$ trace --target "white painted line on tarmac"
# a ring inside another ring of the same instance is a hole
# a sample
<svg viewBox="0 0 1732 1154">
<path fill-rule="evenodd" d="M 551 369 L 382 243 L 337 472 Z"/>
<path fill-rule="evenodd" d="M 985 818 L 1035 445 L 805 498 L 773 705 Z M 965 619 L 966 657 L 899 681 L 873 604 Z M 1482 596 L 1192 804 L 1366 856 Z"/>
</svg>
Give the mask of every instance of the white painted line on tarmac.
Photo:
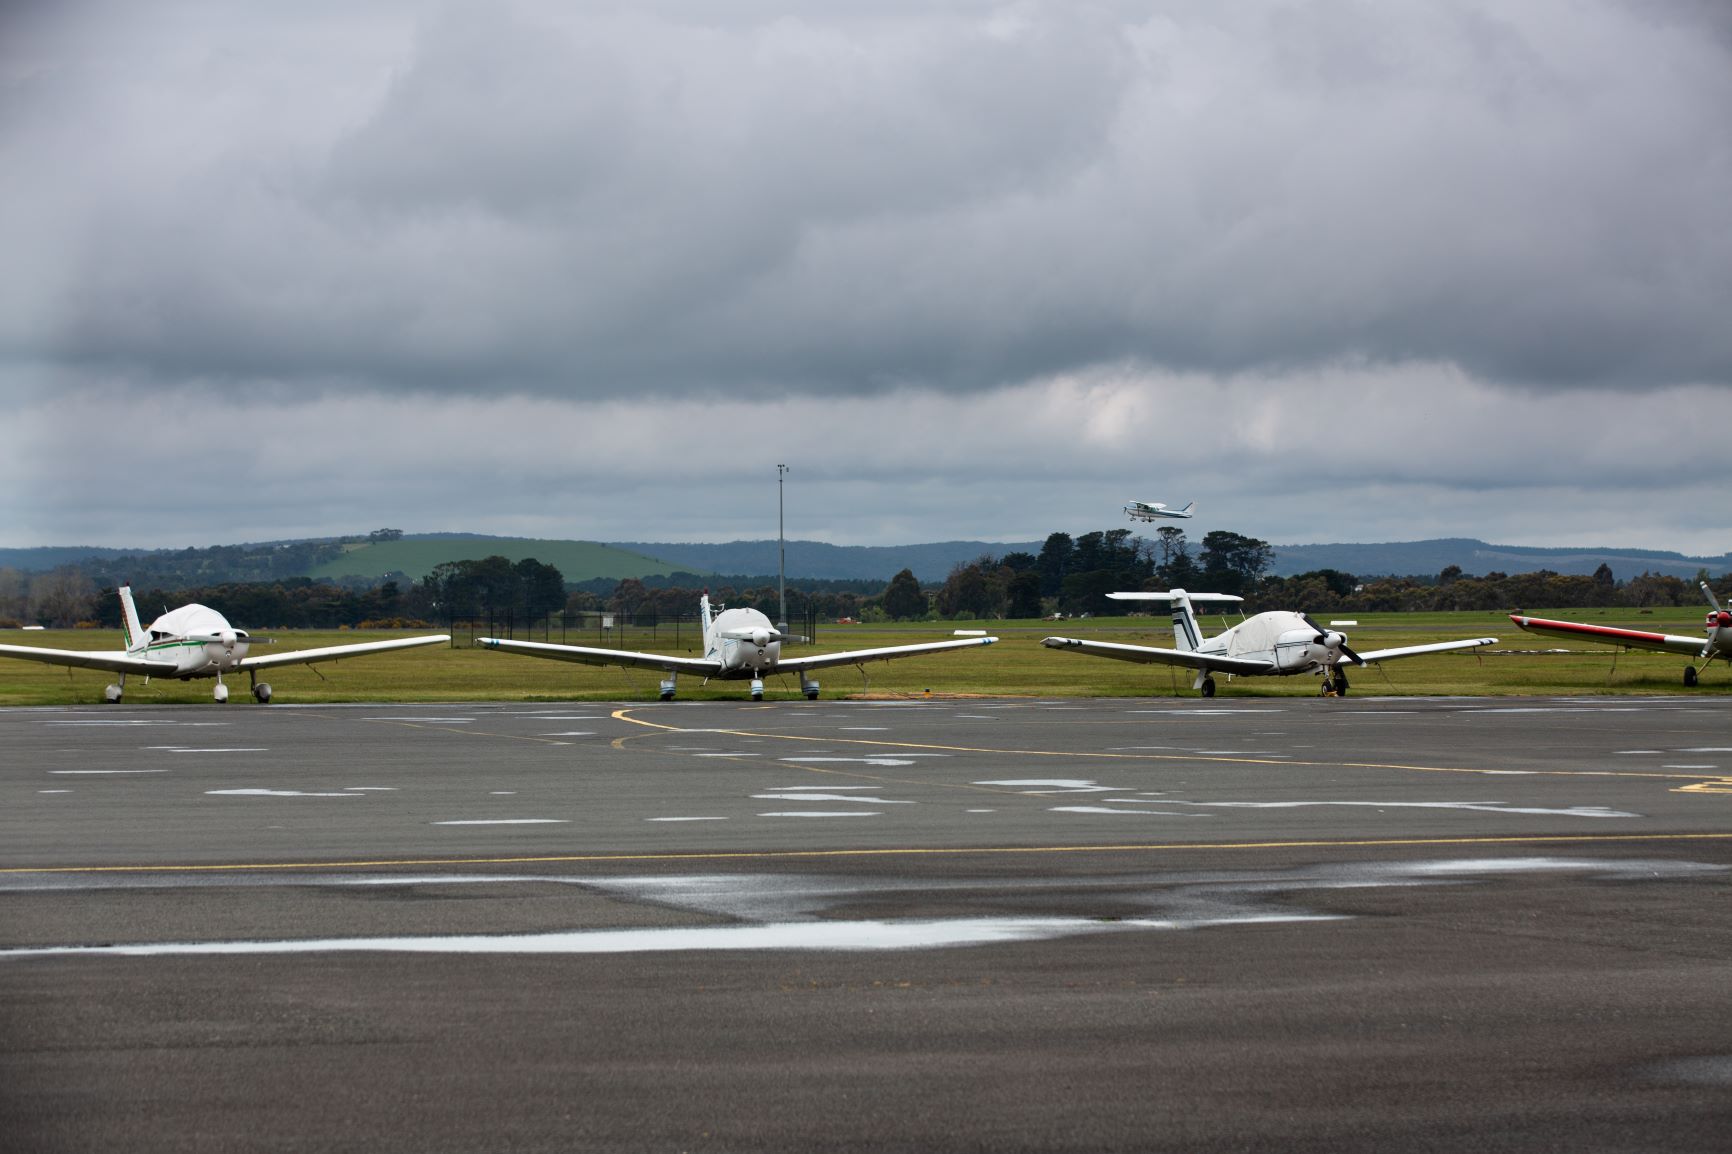
<svg viewBox="0 0 1732 1154">
<path fill-rule="evenodd" d="M 126 775 L 168 773 L 166 769 L 154 768 L 156 769 L 72 769 L 50 770 L 51 775 Z"/>
<path fill-rule="evenodd" d="M 1182 813 L 1154 810 L 1130 809 L 1121 809 L 1104 806 L 1060 806 L 1050 808 L 1050 812 L 1089 814 L 1108 814 L 1146 816 L 1164 816 L 1184 818 L 1205 818 L 1211 815 L 1188 813 Z"/>
<path fill-rule="evenodd" d="M 263 788 L 238 788 L 232 789 L 206 790 L 205 794 L 213 796 L 287 797 L 352 798 L 361 797 L 360 793 L 345 790 L 336 792 L 316 791 L 282 790 Z"/>
<path fill-rule="evenodd" d="M 775 818 L 844 818 L 878 816 L 883 816 L 876 811 L 794 811 L 761 813 L 756 816 Z"/>
<path fill-rule="evenodd" d="M 72 955 L 146 957 L 257 954 L 296 954 L 364 951 L 485 954 L 580 954 L 738 950 L 821 950 L 876 951 L 943 948 L 1000 943 L 1051 940 L 1067 936 L 1145 930 L 1174 930 L 1226 925 L 1345 920 L 1337 915 L 1259 913 L 1201 918 L 1127 918 L 1110 922 L 1097 918 L 973 918 L 847 921 L 817 920 L 788 923 L 473 936 L 337 938 L 278 941 L 193 942 L 87 946 L 30 947 L 0 950 L 0 960 Z"/>
<path fill-rule="evenodd" d="M 567 819 L 518 818 L 516 819 L 466 819 L 435 821 L 428 824 L 442 826 L 522 825 L 541 824 L 569 824 Z"/>
<path fill-rule="evenodd" d="M 790 802 L 822 801 L 835 802 L 857 802 L 869 804 L 916 804 L 910 801 L 888 799 L 873 795 L 856 795 L 837 793 L 800 793 L 782 792 L 749 795 L 755 800 L 774 800 Z"/>
<path fill-rule="evenodd" d="M 1596 818 L 1637 818 L 1644 815 L 1596 806 L 1575 806 L 1566 808 L 1518 807 L 1501 802 L 1441 802 L 1347 801 L 1229 801 L 1201 802 L 1173 800 L 1166 804 L 1218 808 L 1260 809 L 1290 809 L 1316 807 L 1353 807 L 1383 809 L 1397 808 L 1458 810 L 1536 816 L 1566 816 Z"/>
<path fill-rule="evenodd" d="M 166 745 L 167 746 L 149 746 L 144 748 L 150 750 L 180 753 L 219 753 L 264 752 L 269 751 L 269 747 L 190 747 Z"/>
</svg>

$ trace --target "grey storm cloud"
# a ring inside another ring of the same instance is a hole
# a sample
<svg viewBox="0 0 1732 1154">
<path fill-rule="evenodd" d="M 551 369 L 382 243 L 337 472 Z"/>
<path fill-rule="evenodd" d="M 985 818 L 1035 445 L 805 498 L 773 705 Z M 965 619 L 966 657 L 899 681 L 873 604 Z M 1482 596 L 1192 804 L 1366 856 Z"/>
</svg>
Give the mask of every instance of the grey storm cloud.
<svg viewBox="0 0 1732 1154">
<path fill-rule="evenodd" d="M 914 388 L 985 390 L 1104 365 L 1211 374 L 1286 372 L 1327 364 L 1448 364 L 1497 385 L 1643 388 L 1732 382 L 1732 127 L 1732 38 L 1713 6 L 1543 0 L 1524 4 L 878 4 L 847 15 L 826 4 L 46 5 L 0 8 L 0 237 L 11 267 L 0 293 L 0 342 L 12 363 L 44 366 L 46 377 L 308 389 L 532 393 L 577 400 L 726 393 L 750 398 Z"/>
</svg>

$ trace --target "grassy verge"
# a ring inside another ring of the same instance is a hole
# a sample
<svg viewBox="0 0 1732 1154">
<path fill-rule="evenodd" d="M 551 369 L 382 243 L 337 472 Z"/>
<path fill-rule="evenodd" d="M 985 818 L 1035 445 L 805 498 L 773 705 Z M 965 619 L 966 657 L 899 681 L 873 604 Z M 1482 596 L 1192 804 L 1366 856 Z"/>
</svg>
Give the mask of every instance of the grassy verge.
<svg viewBox="0 0 1732 1154">
<path fill-rule="evenodd" d="M 984 628 L 1002 639 L 994 646 L 868 665 L 865 679 L 851 666 L 819 671 L 825 698 L 863 694 L 1147 697 L 1194 696 L 1188 670 L 1111 661 L 1044 649 L 1039 638 L 1056 634 L 1171 647 L 1173 633 L 1165 618 L 1137 617 L 1062 621 L 961 622 L 823 627 L 817 646 L 792 647 L 791 654 L 873 647 L 947 638 L 955 628 Z M 1618 653 L 1609 647 L 1561 644 L 1518 630 L 1503 612 L 1352 615 L 1359 624 L 1343 627 L 1357 649 L 1371 649 L 1478 636 L 1499 636 L 1499 644 L 1475 651 L 1422 656 L 1350 673 L 1354 695 L 1489 695 L 1682 692 L 1683 655 Z M 656 699 L 658 672 L 581 666 L 471 648 L 461 637 L 453 646 L 374 655 L 314 666 L 286 666 L 268 672 L 277 700 L 284 703 Z M 0 658 L 0 706 L 100 703 L 109 674 Z M 1537 615 L 1688 635 L 1701 631 L 1701 613 L 1687 608 L 1642 613 L 1631 610 L 1531 610 Z M 127 703 L 209 703 L 213 681 L 152 681 L 128 677 Z M 1222 697 L 1315 696 L 1319 679 L 1302 675 L 1288 678 L 1218 679 Z M 5 643 L 74 649 L 120 649 L 120 635 L 104 631 L 50 631 L 0 634 Z M 406 634 L 278 630 L 272 652 L 399 636 Z M 745 682 L 717 682 L 704 687 L 697 678 L 681 676 L 679 692 L 683 699 L 740 699 L 748 695 Z M 1717 664 L 1692 693 L 1712 696 L 1732 693 L 1732 673 Z M 677 650 L 667 636 L 641 647 L 696 656 L 696 638 L 683 635 Z M 796 677 L 773 677 L 766 683 L 770 697 L 798 697 Z M 248 702 L 247 677 L 228 678 L 235 702 Z M 1209 618 L 1204 632 L 1218 632 L 1222 619 Z"/>
</svg>

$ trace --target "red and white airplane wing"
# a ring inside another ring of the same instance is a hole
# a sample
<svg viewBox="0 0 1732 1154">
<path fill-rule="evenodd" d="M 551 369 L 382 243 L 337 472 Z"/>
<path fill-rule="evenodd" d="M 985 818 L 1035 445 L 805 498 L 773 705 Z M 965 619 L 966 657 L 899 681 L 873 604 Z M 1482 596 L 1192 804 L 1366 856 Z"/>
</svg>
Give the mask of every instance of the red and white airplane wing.
<svg viewBox="0 0 1732 1154">
<path fill-rule="evenodd" d="M 1701 655 L 1706 643 L 1705 638 L 1663 634 L 1604 626 L 1544 619 L 1511 614 L 1511 620 L 1524 630 L 1538 634 L 1600 644 L 1660 652 L 1670 652 L 1696 656 Z"/>
</svg>

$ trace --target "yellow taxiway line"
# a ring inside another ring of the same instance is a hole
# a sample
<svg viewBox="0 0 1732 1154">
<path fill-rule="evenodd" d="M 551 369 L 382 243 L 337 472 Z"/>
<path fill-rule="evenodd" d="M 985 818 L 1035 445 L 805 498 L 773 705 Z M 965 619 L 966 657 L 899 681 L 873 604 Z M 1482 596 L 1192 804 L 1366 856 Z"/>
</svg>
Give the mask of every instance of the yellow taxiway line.
<svg viewBox="0 0 1732 1154">
<path fill-rule="evenodd" d="M 1732 841 L 1732 832 L 1701 833 L 1587 834 L 1203 842 L 1127 843 L 1091 845 L 920 847 L 752 851 L 706 851 L 659 853 L 614 853 L 485 857 L 414 858 L 278 862 L 94 866 L 0 867 L 0 876 L 125 873 L 206 873 L 297 870 L 342 870 L 364 868 L 548 864 L 599 864 L 641 862 L 685 863 L 692 862 L 805 860 L 860 858 L 937 857 L 1271 850 L 1319 848 L 1336 849 L 1441 846 L 1534 845 L 1589 845 L 1648 842 Z"/>
</svg>

